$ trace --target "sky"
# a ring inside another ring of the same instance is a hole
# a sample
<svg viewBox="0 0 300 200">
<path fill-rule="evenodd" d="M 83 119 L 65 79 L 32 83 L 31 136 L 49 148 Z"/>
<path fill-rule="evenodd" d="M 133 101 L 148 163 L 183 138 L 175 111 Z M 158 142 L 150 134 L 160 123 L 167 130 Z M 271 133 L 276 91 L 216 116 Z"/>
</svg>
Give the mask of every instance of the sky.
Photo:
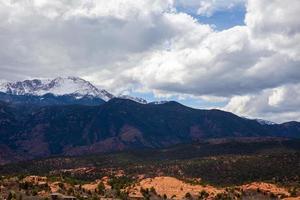
<svg viewBox="0 0 300 200">
<path fill-rule="evenodd" d="M 138 0 L 0 0 L 0 79 L 8 81 L 63 76 L 79 76 L 115 94 L 129 94 L 150 100 L 176 100 L 184 104 L 197 108 L 216 108 L 232 112 L 242 116 L 253 118 L 261 118 L 276 122 L 281 122 L 295 120 L 300 121 L 300 21 L 298 16 L 300 12 L 300 0 Z"/>
</svg>

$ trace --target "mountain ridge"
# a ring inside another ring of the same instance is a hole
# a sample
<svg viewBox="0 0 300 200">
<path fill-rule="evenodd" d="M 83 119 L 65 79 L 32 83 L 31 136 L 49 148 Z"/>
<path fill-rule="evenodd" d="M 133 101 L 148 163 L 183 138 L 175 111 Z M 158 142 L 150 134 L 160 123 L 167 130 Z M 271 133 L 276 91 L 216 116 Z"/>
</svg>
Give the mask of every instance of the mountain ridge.
<svg viewBox="0 0 300 200">
<path fill-rule="evenodd" d="M 81 155 L 104 152 L 121 151 L 131 149 L 158 148 L 162 148 L 177 144 L 188 143 L 195 141 L 203 141 L 207 139 L 235 138 L 252 137 L 275 137 L 300 138 L 300 122 L 290 122 L 270 126 L 261 124 L 254 120 L 250 120 L 242 118 L 232 113 L 214 109 L 212 110 L 203 110 L 190 108 L 179 103 L 173 101 L 162 104 L 141 104 L 131 100 L 114 98 L 100 105 L 89 106 L 83 105 L 54 105 L 37 107 L 24 105 L 19 105 L 7 103 L 0 103 L 0 150 L 10 157 L 0 155 L 2 162 L 9 162 L 20 159 L 26 159 L 43 158 L 55 155 Z"/>
<path fill-rule="evenodd" d="M 104 101 L 107 101 L 113 98 L 117 98 L 128 99 L 144 104 L 149 103 L 144 99 L 142 98 L 119 94 L 120 95 L 114 95 L 106 90 L 98 88 L 88 81 L 78 77 L 69 76 L 67 77 L 59 77 L 52 79 L 36 79 L 20 81 L 11 82 L 5 81 L 0 81 L 0 92 L 10 95 L 41 97 L 51 94 L 56 97 L 62 97 L 64 96 L 73 97 L 73 103 L 79 103 L 81 102 L 76 100 L 84 98 L 89 97 L 94 100 L 98 98 Z M 89 104 L 94 105 L 93 101 Z"/>
<path fill-rule="evenodd" d="M 119 97 L 97 88 L 87 81 L 73 77 L 42 81 L 36 79 L 13 83 L 3 83 L 0 92 L 0 152 L 0 163 L 11 162 L 15 160 L 25 160 L 39 158 L 45 158 L 50 156 L 81 155 L 105 152 L 120 151 L 132 149 L 157 148 L 163 148 L 173 145 L 210 139 L 267 137 L 300 138 L 300 122 L 288 122 L 280 124 L 271 124 L 261 120 L 244 118 L 229 112 L 215 109 L 208 110 L 191 108 L 175 101 L 149 102 L 142 99 L 124 95 Z M 106 95 L 106 101 L 102 99 L 100 95 Z"/>
<path fill-rule="evenodd" d="M 50 93 L 57 96 L 68 95 L 73 95 L 79 98 L 85 96 L 92 96 L 100 98 L 106 101 L 114 97 L 113 95 L 103 89 L 99 89 L 86 80 L 76 77 L 65 77 L 67 78 L 60 77 L 56 77 L 58 78 L 41 80 L 37 79 L 20 81 L 12 82 L 2 82 L 0 86 L 0 92 L 16 95 L 27 95 L 42 96 L 46 94 Z"/>
</svg>

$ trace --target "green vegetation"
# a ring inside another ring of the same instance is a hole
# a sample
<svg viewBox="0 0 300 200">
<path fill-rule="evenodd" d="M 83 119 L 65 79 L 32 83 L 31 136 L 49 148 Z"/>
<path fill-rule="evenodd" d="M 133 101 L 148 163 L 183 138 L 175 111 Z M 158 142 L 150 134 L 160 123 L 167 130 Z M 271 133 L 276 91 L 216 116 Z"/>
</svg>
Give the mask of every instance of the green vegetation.
<svg viewBox="0 0 300 200">
<path fill-rule="evenodd" d="M 119 190 L 123 189 L 132 184 L 134 181 L 133 179 L 127 176 L 122 176 L 118 177 L 112 176 L 114 177 L 111 177 L 108 183 L 112 188 L 112 189 Z"/>
<path fill-rule="evenodd" d="M 116 191 L 118 191 L 134 182 L 134 177 L 140 174 L 145 174 L 149 177 L 153 177 L 158 175 L 173 176 L 193 184 L 224 186 L 233 186 L 255 181 L 264 181 L 299 188 L 300 178 L 300 140 L 258 140 L 254 141 L 232 140 L 225 142 L 205 142 L 175 146 L 167 149 L 155 150 L 148 150 L 132 151 L 117 153 L 92 155 L 80 157 L 64 157 L 43 159 L 14 164 L 5 165 L 0 167 L 0 175 L 11 176 L 21 176 L 33 174 L 46 176 L 51 179 L 59 181 L 62 180 L 72 185 L 81 185 L 87 182 L 106 176 L 110 177 L 115 176 L 109 183 Z M 90 167 L 95 169 L 89 173 L 76 173 L 66 170 L 62 171 L 61 169 L 68 169 L 81 168 L 83 167 Z M 113 172 L 122 169 L 127 176 L 116 177 Z M 202 178 L 199 182 L 197 178 Z"/>
<path fill-rule="evenodd" d="M 127 199 L 128 197 L 128 195 L 125 191 L 124 193 L 124 189 L 133 184 L 134 181 L 135 180 L 127 176 L 111 176 L 108 183 L 110 185 L 116 197 L 117 197 L 121 199 Z"/>
<path fill-rule="evenodd" d="M 202 200 L 206 199 L 209 195 L 205 190 L 204 190 L 200 192 L 199 195 L 199 199 Z"/>
<path fill-rule="evenodd" d="M 104 186 L 103 182 L 100 182 L 97 187 L 98 191 L 99 194 L 103 196 L 105 193 L 105 184 Z"/>
</svg>

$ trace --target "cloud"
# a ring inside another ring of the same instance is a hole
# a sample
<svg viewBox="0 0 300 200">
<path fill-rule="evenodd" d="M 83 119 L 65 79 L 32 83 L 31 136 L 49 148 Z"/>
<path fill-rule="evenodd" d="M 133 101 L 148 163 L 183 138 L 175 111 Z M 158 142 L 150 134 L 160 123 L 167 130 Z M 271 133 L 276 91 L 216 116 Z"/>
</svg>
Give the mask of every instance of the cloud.
<svg viewBox="0 0 300 200">
<path fill-rule="evenodd" d="M 175 0 L 175 4 L 179 9 L 188 11 L 188 12 L 197 14 L 202 16 L 211 17 L 215 12 L 222 11 L 230 10 L 237 7 L 241 7 L 245 5 L 246 0 L 188 0 L 190 1 L 182 0 Z"/>
<path fill-rule="evenodd" d="M 269 1 L 265 0 L 257 1 L 259 0 L 249 0 L 247 7 L 247 12 L 245 21 L 251 32 L 253 39 L 262 44 L 270 50 L 275 51 L 288 56 L 292 59 L 299 61 L 300 53 L 300 22 L 297 16 L 300 10 L 299 5 L 299 1 L 295 0 L 284 1 L 276 0 Z"/>
<path fill-rule="evenodd" d="M 247 71 L 251 79 L 257 82 L 261 91 L 255 93 L 232 97 L 225 109 L 235 112 L 242 115 L 261 117 L 278 122 L 282 122 L 292 120 L 300 120 L 299 102 L 300 98 L 300 72 L 299 68 L 300 64 L 300 23 L 296 16 L 300 11 L 299 2 L 295 0 L 291 0 L 287 2 L 277 0 L 271 1 L 264 0 L 260 1 L 256 0 L 249 0 L 247 6 L 247 13 L 245 21 L 250 33 L 250 39 L 267 51 L 271 51 L 271 54 L 263 58 Z"/>
<path fill-rule="evenodd" d="M 264 118 L 272 121 L 279 122 L 291 121 L 300 120 L 299 110 L 300 102 L 300 84 L 290 84 L 271 89 L 264 90 L 254 95 L 236 96 L 230 99 L 229 103 L 226 105 L 225 109 L 232 112 L 239 114 L 243 116 L 256 117 Z"/>
<path fill-rule="evenodd" d="M 101 71 L 113 70 L 118 68 L 119 64 L 125 62 L 125 65 L 136 54 L 140 54 L 162 44 L 167 38 L 171 38 L 175 34 L 164 17 L 164 12 L 171 12 L 169 6 L 173 5 L 167 1 L 125 1 L 91 1 L 75 0 L 71 2 L 51 1 L 6 1 L 2 0 L 0 4 L 0 10 L 1 31 L 0 41 L 3 47 L 0 50 L 0 64 L 2 68 L 12 68 L 9 75 L 13 76 L 20 73 L 26 76 L 42 76 L 45 74 L 54 76 L 57 72 L 67 74 L 77 72 L 78 75 L 90 74 L 95 71 L 101 74 Z"/>
<path fill-rule="evenodd" d="M 286 104 L 289 94 L 296 91 L 300 82 L 300 23 L 298 19 L 300 4 L 298 0 L 289 0 L 288 4 L 280 0 L 250 0 L 246 3 L 247 11 L 244 26 L 237 26 L 221 31 L 214 30 L 210 25 L 202 24 L 186 12 L 191 9 L 201 15 L 210 16 L 215 12 L 233 8 L 245 4 L 243 0 L 224 1 L 210 0 L 203 1 L 159 0 L 127 1 L 117 0 L 113 1 L 99 0 L 75 0 L 71 1 L 45 0 L 12 1 L 0 0 L 0 78 L 10 80 L 36 77 L 74 75 L 83 77 L 115 93 L 126 91 L 139 91 L 152 92 L 160 96 L 191 96 L 204 99 L 225 99 L 229 102 L 225 109 L 242 114 L 254 116 L 265 116 L 276 120 L 295 118 L 299 118 L 300 112 L 292 102 Z M 300 94 L 296 92 L 294 99 L 298 99 Z M 276 117 L 271 116 L 276 112 Z"/>
</svg>

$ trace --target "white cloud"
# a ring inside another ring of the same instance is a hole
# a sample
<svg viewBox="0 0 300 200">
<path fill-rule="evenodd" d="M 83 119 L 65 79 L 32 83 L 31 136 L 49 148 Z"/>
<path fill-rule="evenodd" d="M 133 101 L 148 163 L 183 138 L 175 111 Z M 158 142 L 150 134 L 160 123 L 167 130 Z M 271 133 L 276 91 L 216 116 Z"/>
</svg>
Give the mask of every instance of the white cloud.
<svg viewBox="0 0 300 200">
<path fill-rule="evenodd" d="M 225 10 L 229 10 L 237 6 L 241 6 L 244 5 L 245 1 L 246 0 L 232 0 L 228 1 L 224 0 L 205 0 L 200 2 L 200 6 L 197 11 L 198 16 L 199 15 L 203 15 L 208 17 L 212 16 L 215 12 Z"/>
<path fill-rule="evenodd" d="M 239 6 L 241 7 L 245 5 L 246 0 L 187 0 L 175 0 L 175 5 L 181 10 L 186 10 L 186 11 L 194 13 L 198 15 L 210 17 L 216 12 L 220 11 L 229 10 Z"/>
<path fill-rule="evenodd" d="M 87 1 L 80 0 L 70 1 L 12 1 L 0 0 L 0 11 L 1 31 L 0 42 L 2 46 L 0 50 L 0 63 L 1 69 L 6 68 L 12 68 L 6 71 L 5 76 L 16 76 L 20 73 L 24 76 L 42 76 L 46 74 L 52 76 L 58 73 L 67 74 L 76 72 L 77 75 L 86 75 L 96 71 L 99 74 L 116 69 L 121 63 L 125 66 L 131 58 L 137 54 L 141 54 L 156 46 L 161 46 L 167 38 L 172 38 L 176 33 L 164 18 L 164 12 L 171 12 L 169 7 L 173 4 L 167 1 L 155 1 L 151 0 L 139 1 L 102 1 L 95 1 L 91 0 Z"/>
<path fill-rule="evenodd" d="M 230 9 L 245 3 L 241 0 L 226 1 L 208 0 L 204 1 L 158 0 L 129 1 L 117 0 L 113 1 L 101 0 L 75 0 L 71 1 L 45 0 L 0 0 L 0 79 L 15 79 L 46 76 L 78 75 L 88 79 L 116 93 L 127 90 L 150 91 L 160 96 L 170 96 L 175 95 L 200 97 L 205 99 L 222 99 L 226 98 L 230 102 L 225 109 L 254 116 L 265 116 L 273 118 L 271 113 L 276 113 L 276 119 L 293 117 L 299 118 L 300 110 L 295 107 L 296 103 L 285 103 L 293 91 L 295 99 L 299 99 L 300 94 L 288 88 L 300 84 L 300 26 L 298 16 L 300 9 L 300 2 L 296 0 L 283 1 L 279 0 L 249 0 L 247 4 L 247 13 L 244 26 L 238 26 L 222 31 L 216 31 L 208 25 L 202 24 L 186 13 L 177 11 L 179 6 L 196 9 L 199 14 L 208 16 L 219 10 Z"/>
<path fill-rule="evenodd" d="M 248 0 L 247 11 L 245 22 L 251 31 L 253 38 L 264 45 L 269 49 L 273 51 L 279 52 L 287 55 L 293 59 L 299 61 L 300 57 L 300 22 L 298 16 L 300 10 L 299 1 L 297 0 L 287 0 L 289 1 L 275 0 L 270 1 L 268 0 Z"/>
<path fill-rule="evenodd" d="M 271 52 L 271 54 L 263 58 L 248 70 L 248 73 L 251 78 L 246 80 L 256 80 L 261 91 L 232 98 L 225 109 L 244 115 L 267 118 L 267 119 L 279 122 L 294 120 L 300 120 L 300 112 L 299 108 L 300 96 L 300 58 L 300 23 L 297 16 L 300 11 L 300 2 L 296 0 L 283 1 L 277 0 L 270 1 L 268 0 L 248 0 L 247 13 L 245 21 L 250 33 L 250 39 L 259 46 Z"/>
<path fill-rule="evenodd" d="M 269 89 L 264 90 L 257 94 L 240 96 L 236 96 L 231 98 L 225 109 L 229 111 L 234 112 L 243 116 L 258 117 L 267 119 L 273 121 L 278 122 L 282 122 L 294 120 L 300 120 L 299 110 L 300 104 L 300 84 L 289 84 L 277 88 Z"/>
</svg>

